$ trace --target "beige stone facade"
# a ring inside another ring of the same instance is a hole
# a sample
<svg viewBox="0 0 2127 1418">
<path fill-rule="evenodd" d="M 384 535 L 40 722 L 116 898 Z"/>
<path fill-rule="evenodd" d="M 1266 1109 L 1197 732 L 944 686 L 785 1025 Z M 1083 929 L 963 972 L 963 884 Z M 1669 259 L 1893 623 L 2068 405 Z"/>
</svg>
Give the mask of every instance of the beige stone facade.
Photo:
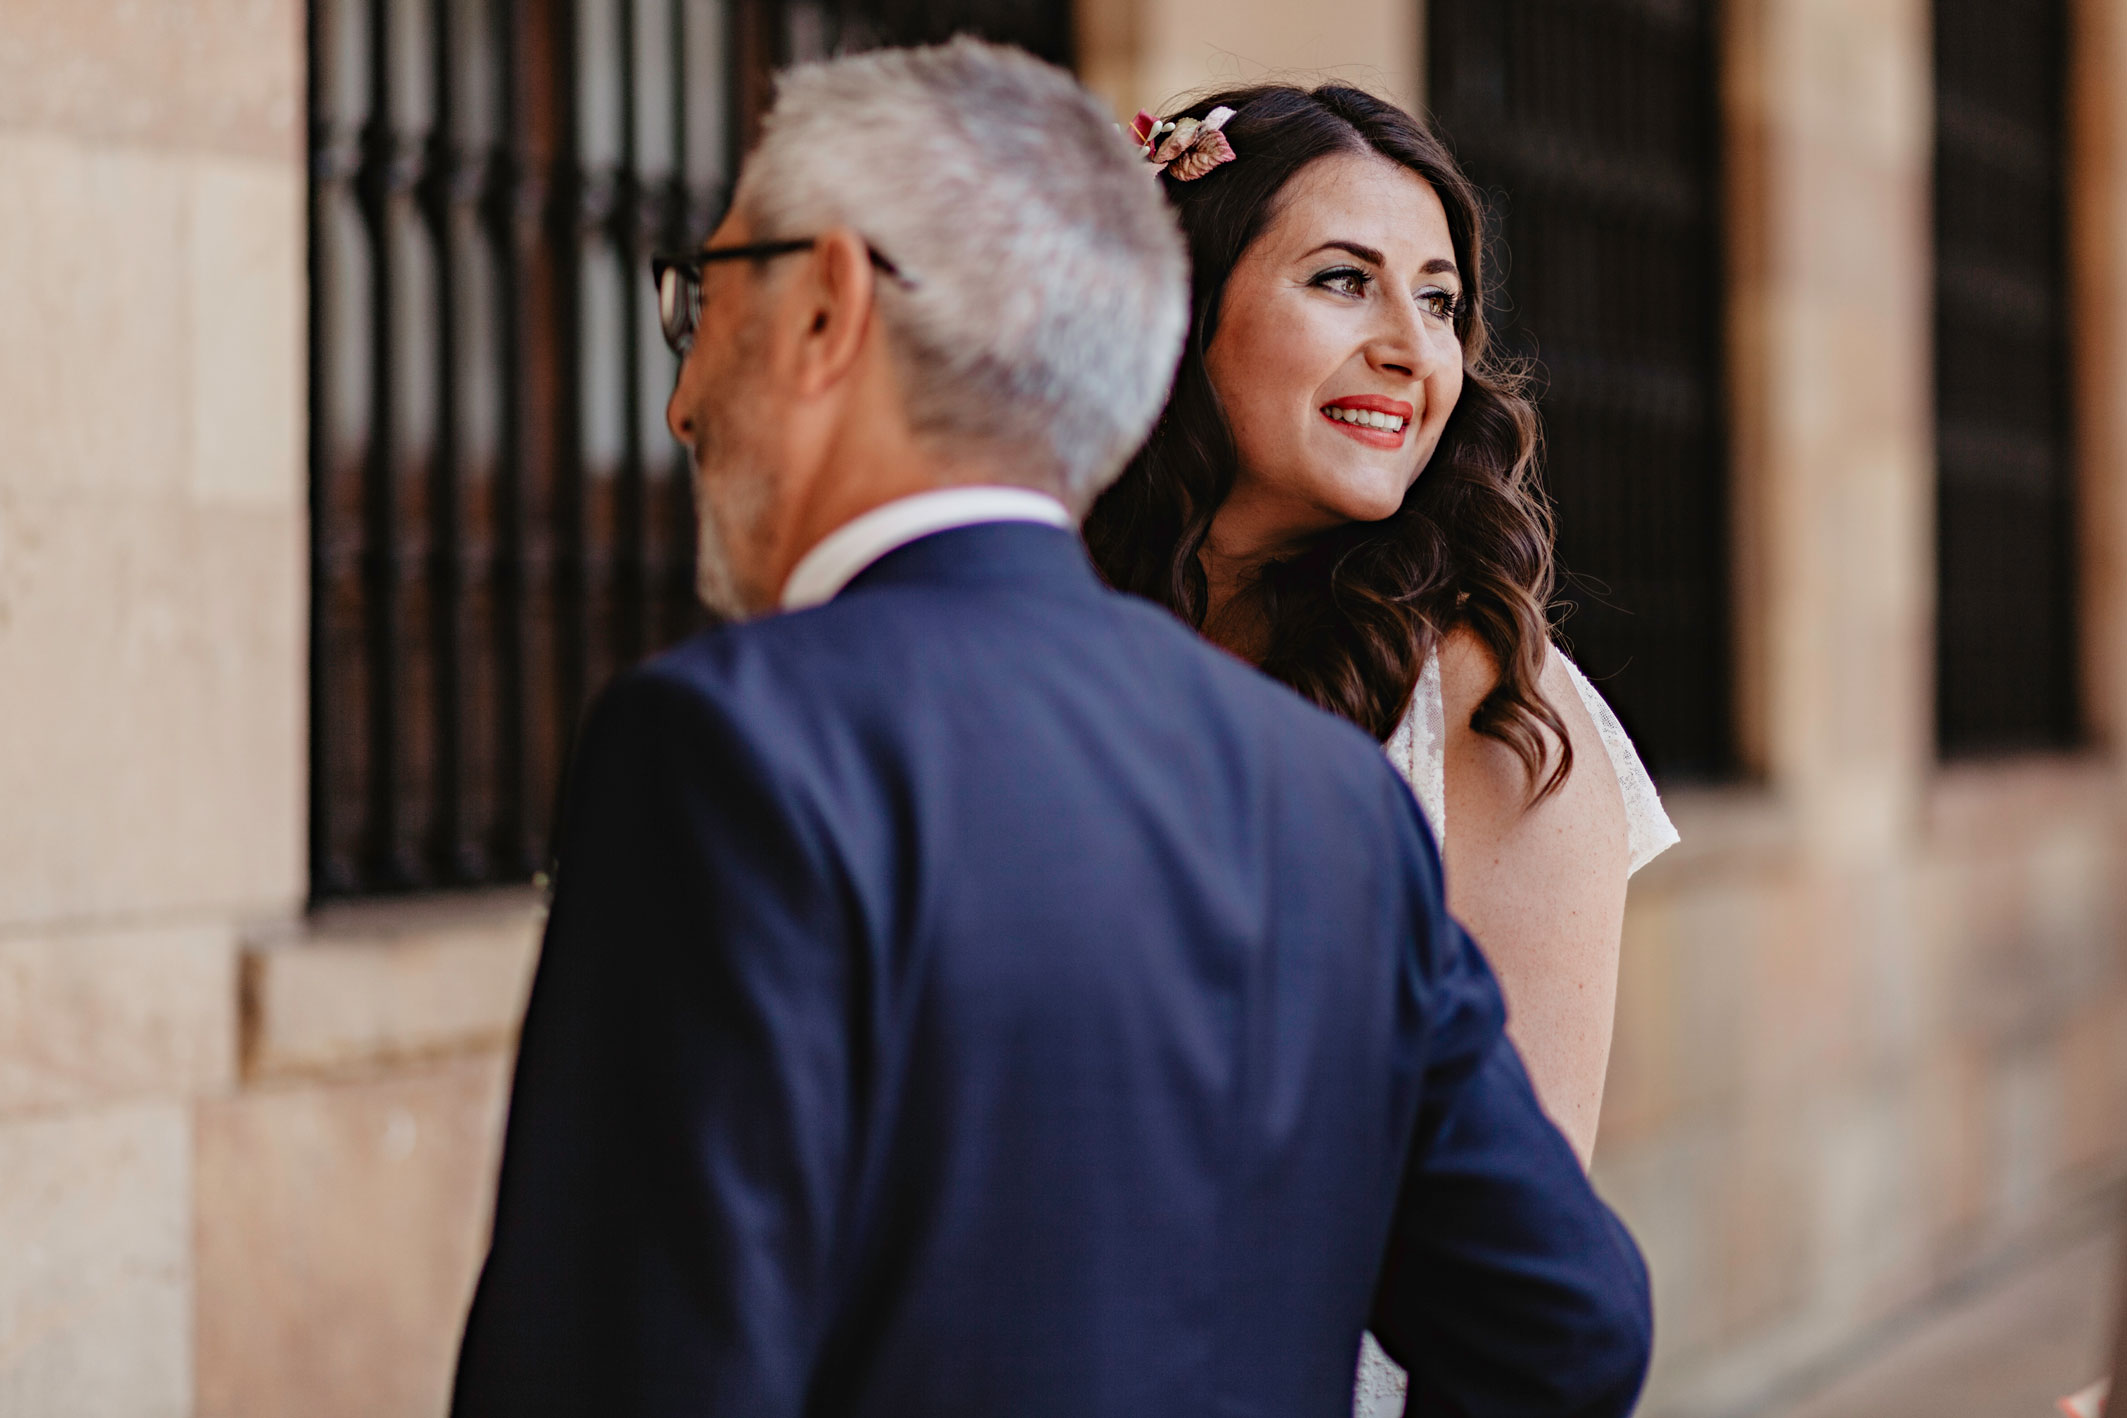
<svg viewBox="0 0 2127 1418">
<path fill-rule="evenodd" d="M 538 924 L 529 893 L 306 915 L 302 19 L 300 0 L 9 0 L 0 19 L 0 845 L 0 1413 L 48 1415 L 437 1415 L 486 1224 L 508 1057 Z M 1671 795 L 1684 842 L 1635 883 L 1598 1180 L 1641 1236 L 1655 1272 L 1661 1337 L 1650 1414 L 1737 1412 L 2127 1172 L 2127 970 L 2122 969 L 2127 713 L 2127 106 L 2127 27 L 2103 0 L 2078 0 L 2074 199 L 2090 751 L 2074 756 L 1942 769 L 1930 744 L 1932 602 L 1928 7 L 1920 0 L 1730 0 L 1725 17 L 1739 710 L 1748 781 Z M 1420 93 L 1422 20 L 1414 4 L 1081 0 L 1085 74 L 1120 109 L 1262 72 L 1334 72 L 1410 100 Z"/>
</svg>

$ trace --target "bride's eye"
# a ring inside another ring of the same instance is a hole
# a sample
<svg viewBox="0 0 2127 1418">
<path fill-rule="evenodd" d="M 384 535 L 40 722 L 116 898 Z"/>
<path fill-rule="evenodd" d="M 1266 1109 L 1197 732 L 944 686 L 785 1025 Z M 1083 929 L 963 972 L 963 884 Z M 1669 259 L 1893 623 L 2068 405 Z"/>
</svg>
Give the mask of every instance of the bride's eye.
<svg viewBox="0 0 2127 1418">
<path fill-rule="evenodd" d="M 1455 292 L 1435 287 L 1420 292 L 1417 299 L 1422 308 L 1434 318 L 1452 323 L 1460 309 L 1460 298 Z"/>
<path fill-rule="evenodd" d="M 1309 282 L 1310 286 L 1333 290 L 1346 296 L 1363 296 L 1372 282 L 1372 277 L 1366 271 L 1350 267 L 1338 267 L 1319 273 Z"/>
</svg>

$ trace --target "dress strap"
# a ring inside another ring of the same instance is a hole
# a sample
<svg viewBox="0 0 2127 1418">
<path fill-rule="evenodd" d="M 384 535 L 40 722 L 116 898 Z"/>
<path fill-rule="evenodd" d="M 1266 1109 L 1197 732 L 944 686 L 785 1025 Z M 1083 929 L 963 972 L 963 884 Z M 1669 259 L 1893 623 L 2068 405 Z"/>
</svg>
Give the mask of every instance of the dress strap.
<svg viewBox="0 0 2127 1418">
<path fill-rule="evenodd" d="M 1634 873 L 1678 841 L 1678 833 L 1661 804 L 1659 792 L 1630 738 L 1605 699 L 1570 658 L 1554 648 L 1595 725 L 1620 788 L 1627 817 L 1630 872 Z M 1445 772 L 1446 723 L 1441 672 L 1437 650 L 1427 657 L 1406 715 L 1384 747 L 1389 759 L 1409 784 L 1437 839 L 1444 838 L 1446 823 Z"/>
<path fill-rule="evenodd" d="M 1445 713 L 1441 673 L 1437 649 L 1426 658 L 1408 710 L 1384 748 L 1393 765 L 1410 786 L 1438 842 L 1445 837 Z"/>
<path fill-rule="evenodd" d="M 1629 873 L 1634 873 L 1677 842 L 1680 836 L 1661 804 L 1659 792 L 1631 740 L 1610 706 L 1574 662 L 1556 649 L 1598 731 L 1621 789 L 1627 818 L 1630 862 Z"/>
</svg>

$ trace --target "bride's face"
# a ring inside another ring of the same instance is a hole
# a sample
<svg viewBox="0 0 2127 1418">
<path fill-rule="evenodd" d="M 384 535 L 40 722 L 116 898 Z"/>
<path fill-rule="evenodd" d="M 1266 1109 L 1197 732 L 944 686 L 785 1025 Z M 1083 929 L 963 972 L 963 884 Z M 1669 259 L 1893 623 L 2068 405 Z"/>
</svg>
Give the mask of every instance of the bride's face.
<svg viewBox="0 0 2127 1418">
<path fill-rule="evenodd" d="M 1287 185 L 1281 210 L 1235 265 L 1224 292 L 1219 325 L 1206 354 L 1206 369 L 1230 424 L 1238 457 L 1235 483 L 1213 526 L 1213 541 L 1231 556 L 1273 551 L 1344 522 L 1381 520 L 1393 514 L 1431 456 L 1462 389 L 1463 366 L 1453 315 L 1463 293 L 1444 206 L 1429 184 L 1409 169 L 1375 155 L 1340 154 L 1310 164 Z"/>
</svg>

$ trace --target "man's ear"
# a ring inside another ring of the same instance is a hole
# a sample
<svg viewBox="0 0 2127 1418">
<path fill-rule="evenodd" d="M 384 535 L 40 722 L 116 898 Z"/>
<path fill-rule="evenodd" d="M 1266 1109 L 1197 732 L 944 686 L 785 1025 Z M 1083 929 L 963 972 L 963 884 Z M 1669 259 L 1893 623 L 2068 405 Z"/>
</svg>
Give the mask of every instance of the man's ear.
<svg viewBox="0 0 2127 1418">
<path fill-rule="evenodd" d="M 876 279 L 865 240 L 851 229 L 838 227 L 820 234 L 792 287 L 796 364 L 798 391 L 801 396 L 817 395 L 846 376 L 858 360 L 873 317 Z"/>
</svg>

